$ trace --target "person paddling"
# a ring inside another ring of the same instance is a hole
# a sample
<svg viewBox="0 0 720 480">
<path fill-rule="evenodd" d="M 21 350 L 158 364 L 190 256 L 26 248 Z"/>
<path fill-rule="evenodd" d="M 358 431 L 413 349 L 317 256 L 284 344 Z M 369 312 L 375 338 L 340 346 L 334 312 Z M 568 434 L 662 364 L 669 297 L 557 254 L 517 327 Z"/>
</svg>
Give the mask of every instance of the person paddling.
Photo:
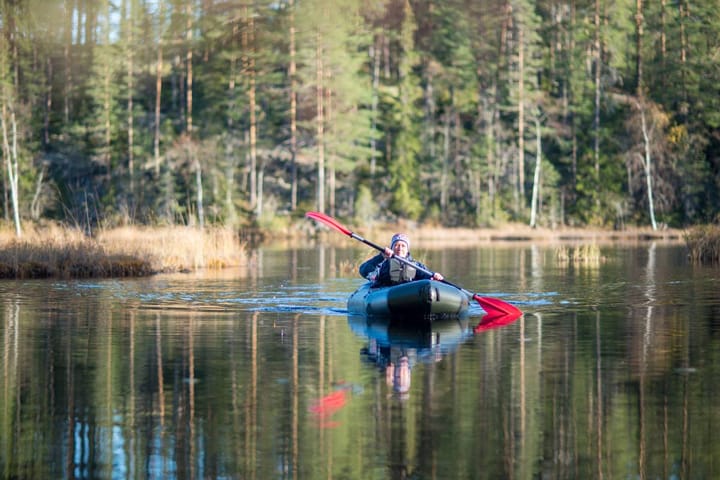
<svg viewBox="0 0 720 480">
<path fill-rule="evenodd" d="M 421 269 L 428 270 L 425 265 L 413 259 L 410 253 L 410 240 L 407 234 L 397 233 L 391 238 L 391 247 L 385 247 L 384 251 L 376 255 L 362 264 L 359 268 L 360 275 L 373 282 L 373 286 L 394 285 L 420 279 L 431 279 L 439 281 L 443 280 L 443 275 L 437 272 L 431 275 L 398 260 L 393 257 L 401 257 L 408 260 Z"/>
</svg>

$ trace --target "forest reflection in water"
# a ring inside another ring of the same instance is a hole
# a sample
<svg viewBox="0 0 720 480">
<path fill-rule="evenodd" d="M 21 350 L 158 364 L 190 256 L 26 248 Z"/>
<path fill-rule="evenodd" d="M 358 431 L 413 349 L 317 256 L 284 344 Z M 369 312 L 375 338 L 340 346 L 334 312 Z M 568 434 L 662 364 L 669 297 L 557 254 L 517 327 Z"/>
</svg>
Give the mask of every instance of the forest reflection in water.
<svg viewBox="0 0 720 480">
<path fill-rule="evenodd" d="M 718 338 L 720 324 L 717 269 L 688 265 L 678 245 L 603 246 L 604 261 L 591 265 L 559 263 L 552 248 L 528 246 L 428 251 L 423 259 L 466 288 L 482 285 L 485 293 L 517 304 L 526 314 L 511 324 L 483 330 L 481 310 L 475 306 L 466 323 L 437 325 L 437 331 L 398 334 L 387 325 L 371 325 L 346 314 L 344 301 L 360 280 L 340 273 L 368 252 L 351 249 L 268 250 L 259 253 L 253 270 L 215 275 L 179 275 L 136 280 L 1 282 L 0 470 L 5 478 L 400 478 L 407 476 L 449 478 L 671 478 L 715 478 L 720 473 L 713 459 L 720 451 L 714 431 L 720 428 Z"/>
</svg>

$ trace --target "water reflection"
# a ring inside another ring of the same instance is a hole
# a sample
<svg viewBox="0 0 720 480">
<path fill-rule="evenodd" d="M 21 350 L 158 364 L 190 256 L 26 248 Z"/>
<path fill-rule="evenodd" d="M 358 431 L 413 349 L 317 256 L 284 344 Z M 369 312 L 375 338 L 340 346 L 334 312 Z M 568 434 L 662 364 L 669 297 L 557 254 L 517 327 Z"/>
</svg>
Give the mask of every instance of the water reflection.
<svg viewBox="0 0 720 480">
<path fill-rule="evenodd" d="M 385 319 L 367 320 L 361 316 L 349 316 L 348 320 L 354 332 L 367 339 L 367 345 L 359 351 L 365 362 L 375 365 L 385 376 L 387 386 L 401 398 L 406 398 L 410 391 L 412 370 L 418 360 L 425 361 L 440 361 L 444 350 L 455 347 L 454 343 L 460 342 L 466 331 L 466 322 L 454 319 L 438 321 L 432 323 L 423 323 L 416 327 L 410 326 L 406 323 Z M 450 331 L 450 336 L 444 333 Z"/>
<path fill-rule="evenodd" d="M 360 351 L 361 356 L 365 362 L 377 366 L 385 375 L 387 385 L 401 398 L 407 398 L 410 391 L 412 370 L 418 362 L 429 363 L 440 362 L 443 357 L 452 353 L 475 334 L 509 325 L 520 317 L 513 315 L 491 315 L 487 314 L 481 317 L 471 317 L 467 316 L 442 318 L 424 317 L 413 318 L 401 317 L 368 317 L 361 315 L 348 315 L 348 324 L 354 333 L 368 342 Z M 476 323 L 474 328 L 471 323 Z"/>
<path fill-rule="evenodd" d="M 339 249 L 321 254 L 312 249 L 266 252 L 256 255 L 257 269 L 250 275 L 176 276 L 137 280 L 85 282 L 0 282 L 0 470 L 4 478 L 429 478 L 529 478 L 718 478 L 720 413 L 716 405 L 720 380 L 720 278 L 716 269 L 687 266 L 680 251 L 660 244 L 604 249 L 605 262 L 588 265 L 554 263 L 551 248 L 428 252 L 428 262 L 440 265 L 462 285 L 482 285 L 487 294 L 522 303 L 526 315 L 507 324 L 482 314 L 478 306 L 465 323 L 434 324 L 435 330 L 402 329 L 388 323 L 355 323 L 343 305 L 360 280 L 339 275 L 341 263 L 356 262 L 361 252 Z"/>
</svg>

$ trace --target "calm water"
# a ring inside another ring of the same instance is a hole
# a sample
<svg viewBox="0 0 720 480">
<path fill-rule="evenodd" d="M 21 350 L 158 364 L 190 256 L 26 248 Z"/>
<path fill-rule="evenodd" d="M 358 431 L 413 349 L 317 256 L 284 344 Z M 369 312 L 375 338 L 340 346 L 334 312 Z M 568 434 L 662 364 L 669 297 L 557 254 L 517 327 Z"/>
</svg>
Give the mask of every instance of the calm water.
<svg viewBox="0 0 720 480">
<path fill-rule="evenodd" d="M 580 264 L 558 262 L 556 247 L 526 246 L 414 252 L 456 285 L 517 304 L 526 314 L 508 326 L 474 331 L 484 313 L 475 305 L 467 322 L 443 322 L 431 333 L 409 331 L 347 317 L 344 301 L 361 280 L 346 271 L 370 254 L 367 249 L 258 250 L 251 268 L 212 275 L 178 275 L 136 280 L 76 281 L 0 281 L 0 470 L 2 478 L 377 479 L 393 478 L 444 479 L 608 478 L 707 479 L 720 477 L 720 268 L 688 266 L 682 245 L 650 244 L 602 247 L 603 261 Z"/>
</svg>

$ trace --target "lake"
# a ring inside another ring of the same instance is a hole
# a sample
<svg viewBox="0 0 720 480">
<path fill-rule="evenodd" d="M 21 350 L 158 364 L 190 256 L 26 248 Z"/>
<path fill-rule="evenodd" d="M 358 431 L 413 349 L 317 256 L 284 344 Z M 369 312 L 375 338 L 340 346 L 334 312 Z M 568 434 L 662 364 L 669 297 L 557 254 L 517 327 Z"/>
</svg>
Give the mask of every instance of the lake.
<svg viewBox="0 0 720 480">
<path fill-rule="evenodd" d="M 576 261 L 564 258 L 558 246 L 525 244 L 414 251 L 415 255 L 458 286 L 517 305 L 525 314 L 509 324 L 482 329 L 483 310 L 473 304 L 468 319 L 439 322 L 431 331 L 418 331 L 347 316 L 345 300 L 362 282 L 353 269 L 372 253 L 366 248 L 265 248 L 254 251 L 249 268 L 202 274 L 164 275 L 141 279 L 1 281 L 0 471 L 3 478 L 70 478 L 397 479 L 664 478 L 703 479 L 720 478 L 720 268 L 688 264 L 683 244 L 642 242 L 622 245 L 601 245 L 599 255 Z"/>
</svg>

